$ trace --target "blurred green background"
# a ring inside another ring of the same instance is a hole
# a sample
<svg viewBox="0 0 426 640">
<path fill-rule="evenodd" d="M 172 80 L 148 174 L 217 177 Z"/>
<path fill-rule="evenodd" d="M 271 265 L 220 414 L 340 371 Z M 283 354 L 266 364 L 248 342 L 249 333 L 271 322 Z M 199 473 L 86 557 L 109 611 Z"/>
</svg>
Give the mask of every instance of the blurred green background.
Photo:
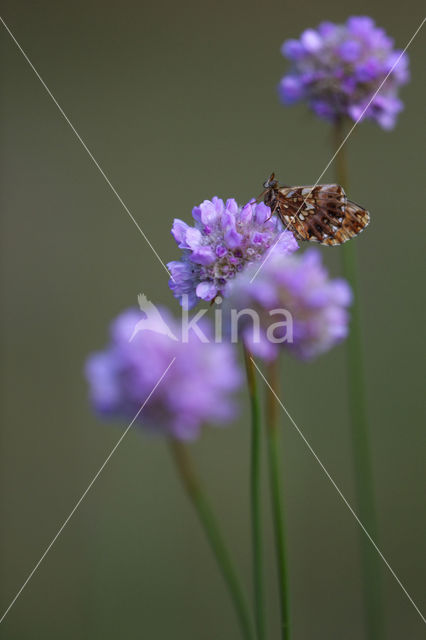
<svg viewBox="0 0 426 640">
<path fill-rule="evenodd" d="M 231 0 L 141 3 L 24 1 L 2 1 L 1 14 L 165 262 L 179 255 L 169 231 L 174 216 L 189 220 L 192 206 L 216 194 L 243 202 L 259 193 L 263 179 L 274 169 L 285 183 L 314 183 L 331 156 L 329 127 L 308 114 L 303 106 L 285 109 L 277 102 L 276 85 L 287 67 L 278 50 L 283 40 L 324 19 L 343 21 L 350 14 L 370 14 L 404 47 L 422 19 L 420 0 L 391 5 L 386 1 L 258 2 Z M 102 424 L 91 413 L 81 368 L 88 353 L 105 346 L 109 320 L 144 292 L 153 300 L 179 310 L 167 287 L 167 275 L 73 134 L 8 34 L 1 28 L 1 174 L 2 259 L 1 610 L 8 605 L 121 434 L 123 425 Z M 1 639 L 123 638 L 221 640 L 239 637 L 235 617 L 199 525 L 178 484 L 164 440 L 144 437 L 131 431 L 0 627 Z M 406 108 L 392 134 L 366 122 L 356 129 L 349 142 L 351 197 L 372 211 L 371 228 L 356 241 L 360 267 L 369 406 L 381 549 L 420 609 L 424 603 L 424 440 L 420 348 L 424 332 L 421 257 L 425 231 L 422 133 L 425 94 L 423 57 L 425 33 L 420 33 L 409 50 L 413 80 L 402 92 Z M 363 639 L 358 526 L 296 432 L 282 415 L 284 472 L 294 639 Z M 345 349 L 341 346 L 311 365 L 285 359 L 281 398 L 350 502 L 354 502 L 345 380 Z M 191 448 L 248 586 L 250 582 L 250 547 L 247 485 L 249 433 L 247 412 L 229 430 L 208 430 Z M 423 639 L 423 623 L 392 576 L 383 565 L 388 639 Z M 271 638 L 277 637 L 278 622 L 273 543 L 265 481 L 265 534 Z M 334 276 L 341 272 L 339 250 L 324 248 L 323 255 Z"/>
</svg>

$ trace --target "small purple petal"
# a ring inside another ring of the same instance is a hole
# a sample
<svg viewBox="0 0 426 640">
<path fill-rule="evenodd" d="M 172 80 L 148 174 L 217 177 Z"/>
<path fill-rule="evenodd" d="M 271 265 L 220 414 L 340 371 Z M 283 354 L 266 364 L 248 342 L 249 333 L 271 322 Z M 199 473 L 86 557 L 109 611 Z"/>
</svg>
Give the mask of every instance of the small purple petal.
<svg viewBox="0 0 426 640">
<path fill-rule="evenodd" d="M 262 244 L 268 237 L 268 235 L 267 234 L 263 234 L 259 232 L 257 232 L 253 234 L 252 238 L 252 242 L 255 244 Z"/>
<path fill-rule="evenodd" d="M 186 241 L 186 233 L 189 227 L 185 222 L 179 219 L 175 219 L 172 228 L 171 232 L 174 238 L 178 244 L 180 248 L 187 248 Z"/>
<path fill-rule="evenodd" d="M 282 101 L 286 104 L 291 104 L 303 98 L 305 93 L 304 84 L 303 80 L 295 76 L 285 76 L 281 81 L 278 87 L 279 95 Z"/>
<path fill-rule="evenodd" d="M 215 195 L 212 199 L 212 202 L 217 213 L 220 215 L 222 214 L 225 208 L 224 201 L 216 196 Z"/>
<path fill-rule="evenodd" d="M 361 64 L 355 67 L 355 76 L 358 81 L 363 82 L 369 82 L 376 79 L 382 72 L 382 62 L 374 58 L 370 58 Z"/>
<path fill-rule="evenodd" d="M 234 249 L 241 246 L 243 236 L 234 229 L 230 228 L 225 231 L 224 238 L 226 246 L 231 249 Z"/>
<path fill-rule="evenodd" d="M 365 106 L 356 104 L 350 106 L 348 110 L 348 114 L 354 121 L 358 122 L 365 114 L 363 113 L 365 108 Z"/>
<path fill-rule="evenodd" d="M 188 227 L 186 232 L 185 239 L 188 247 L 194 250 L 200 247 L 202 240 L 202 235 L 200 230 L 192 227 Z"/>
<path fill-rule="evenodd" d="M 262 224 L 266 221 L 271 217 L 271 212 L 270 208 L 263 203 L 258 203 L 260 204 L 256 205 L 255 212 L 255 217 L 258 224 Z"/>
<path fill-rule="evenodd" d="M 332 298 L 335 303 L 346 307 L 352 304 L 353 300 L 353 294 L 351 289 L 346 280 L 342 279 L 335 279 L 333 282 L 332 294 Z"/>
<path fill-rule="evenodd" d="M 332 120 L 335 115 L 335 109 L 329 104 L 325 101 L 320 100 L 316 100 L 312 102 L 312 109 L 319 117 Z"/>
<path fill-rule="evenodd" d="M 295 252 L 299 247 L 296 239 L 293 234 L 289 231 L 283 231 L 280 235 L 278 240 L 276 244 L 276 248 L 280 253 L 284 253 L 289 254 Z"/>
<path fill-rule="evenodd" d="M 306 55 L 306 51 L 302 44 L 298 40 L 292 39 L 284 42 L 281 48 L 281 52 L 283 56 L 291 60 L 298 60 L 302 58 Z"/>
<path fill-rule="evenodd" d="M 391 72 L 397 80 L 400 85 L 404 84 L 409 81 L 410 75 L 408 65 L 409 60 L 407 54 L 400 51 L 396 50 L 389 55 L 385 65 L 386 69 L 386 73 Z"/>
<path fill-rule="evenodd" d="M 347 26 L 349 31 L 353 34 L 362 36 L 367 34 L 368 35 L 374 30 L 375 24 L 373 19 L 367 16 L 352 16 L 347 21 Z"/>
<path fill-rule="evenodd" d="M 339 28 L 338 26 L 333 23 L 327 21 L 323 21 L 318 27 L 318 32 L 322 38 L 330 38 L 330 36 L 334 36 L 338 30 Z"/>
<path fill-rule="evenodd" d="M 235 199 L 231 198 L 226 201 L 226 205 L 225 206 L 226 210 L 235 216 L 238 212 L 239 208 L 237 203 Z"/>
<path fill-rule="evenodd" d="M 245 224 L 249 224 L 252 219 L 253 215 L 253 208 L 251 203 L 247 203 L 242 209 L 239 217 L 241 222 Z"/>
<path fill-rule="evenodd" d="M 217 288 L 211 283 L 206 281 L 198 284 L 196 288 L 196 295 L 200 298 L 209 301 L 213 299 L 217 294 Z"/>
<path fill-rule="evenodd" d="M 320 35 L 314 29 L 308 29 L 303 32 L 300 40 L 302 45 L 307 51 L 311 53 L 315 53 L 319 51 L 322 47 L 323 41 Z"/>
<path fill-rule="evenodd" d="M 199 207 L 194 207 L 192 210 L 192 215 L 193 219 L 197 222 L 201 222 L 201 208 Z"/>
<path fill-rule="evenodd" d="M 226 209 L 222 216 L 220 222 L 222 230 L 226 230 L 232 228 L 232 229 L 236 229 L 236 216 L 227 210 Z"/>
<path fill-rule="evenodd" d="M 340 45 L 338 49 L 338 53 L 344 62 L 354 62 L 361 57 L 362 50 L 362 46 L 360 42 L 356 40 L 347 40 Z"/>
<path fill-rule="evenodd" d="M 214 224 L 217 219 L 219 215 L 217 209 L 217 205 L 210 201 L 206 200 L 200 205 L 201 213 L 201 222 L 206 225 Z"/>
<path fill-rule="evenodd" d="M 197 264 L 208 266 L 215 262 L 216 258 L 214 253 L 210 247 L 203 246 L 197 249 L 192 253 L 191 257 L 191 261 Z"/>
</svg>

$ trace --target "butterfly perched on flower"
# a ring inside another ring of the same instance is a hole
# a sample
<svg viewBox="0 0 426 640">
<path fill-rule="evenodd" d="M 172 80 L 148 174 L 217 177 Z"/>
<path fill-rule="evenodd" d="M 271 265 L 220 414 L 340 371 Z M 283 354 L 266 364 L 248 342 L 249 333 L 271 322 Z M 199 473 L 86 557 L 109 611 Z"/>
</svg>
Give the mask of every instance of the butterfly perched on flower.
<svg viewBox="0 0 426 640">
<path fill-rule="evenodd" d="M 271 210 L 271 215 L 276 214 L 287 228 L 292 231 L 297 239 L 319 243 L 330 246 L 342 244 L 358 234 L 369 224 L 370 218 L 368 211 L 348 199 L 342 187 L 337 184 L 330 184 L 310 186 L 284 186 L 280 187 L 273 173 L 263 185 L 265 190 L 260 197 Z"/>
</svg>

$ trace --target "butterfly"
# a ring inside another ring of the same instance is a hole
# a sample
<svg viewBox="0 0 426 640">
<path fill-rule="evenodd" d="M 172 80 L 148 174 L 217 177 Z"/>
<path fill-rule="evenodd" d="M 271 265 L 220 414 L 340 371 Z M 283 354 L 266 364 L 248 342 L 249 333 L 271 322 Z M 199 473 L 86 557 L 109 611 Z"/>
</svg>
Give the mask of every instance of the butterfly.
<svg viewBox="0 0 426 640">
<path fill-rule="evenodd" d="M 319 243 L 330 246 L 342 244 L 360 233 L 369 224 L 370 218 L 368 211 L 348 199 L 342 187 L 337 184 L 329 184 L 310 186 L 279 186 L 273 172 L 270 177 L 263 185 L 265 190 L 259 197 L 271 210 L 271 215 L 276 214 L 287 228 L 291 230 L 297 239 Z"/>
</svg>

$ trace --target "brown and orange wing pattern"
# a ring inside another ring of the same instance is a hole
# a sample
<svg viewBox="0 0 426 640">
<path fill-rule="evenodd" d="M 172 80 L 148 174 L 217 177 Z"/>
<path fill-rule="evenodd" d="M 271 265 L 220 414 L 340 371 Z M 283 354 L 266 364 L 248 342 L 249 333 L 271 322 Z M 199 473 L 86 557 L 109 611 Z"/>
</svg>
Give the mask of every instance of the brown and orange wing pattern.
<svg viewBox="0 0 426 640">
<path fill-rule="evenodd" d="M 369 215 L 367 211 L 347 199 L 343 188 L 336 184 L 328 184 L 324 185 L 287 187 L 279 189 L 275 203 L 274 212 L 279 215 L 284 225 L 294 232 L 297 238 L 301 240 L 312 241 L 331 246 L 341 244 L 359 234 L 369 224 Z"/>
</svg>

